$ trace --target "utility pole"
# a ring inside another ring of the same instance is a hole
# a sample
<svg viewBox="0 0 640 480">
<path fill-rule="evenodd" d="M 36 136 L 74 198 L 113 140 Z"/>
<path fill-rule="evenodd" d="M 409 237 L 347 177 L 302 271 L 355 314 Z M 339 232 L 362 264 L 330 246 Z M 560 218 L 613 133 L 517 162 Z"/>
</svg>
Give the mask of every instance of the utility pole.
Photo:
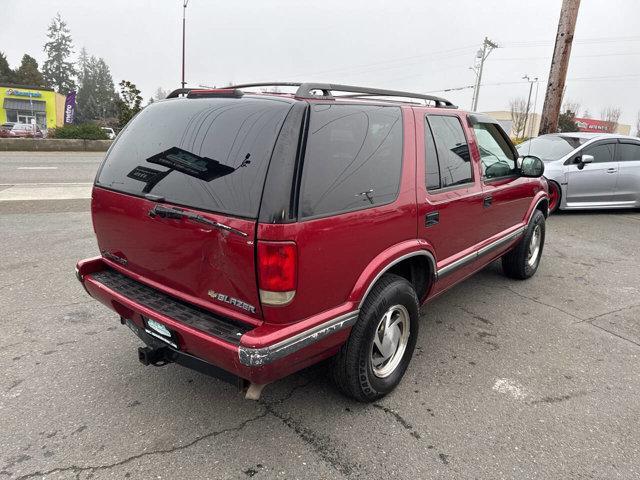
<svg viewBox="0 0 640 480">
<path fill-rule="evenodd" d="M 530 84 L 529 92 L 527 101 L 524 125 L 523 132 L 526 137 L 527 125 L 529 117 L 530 105 L 533 87 L 534 83 L 537 83 L 539 77 L 530 78 L 529 75 L 524 75 L 521 79 L 527 80 Z"/>
<path fill-rule="evenodd" d="M 482 49 L 477 52 L 476 59 L 476 65 L 472 68 L 476 73 L 476 83 L 475 81 L 473 96 L 471 110 L 476 112 L 478 103 L 479 95 L 484 63 L 487 58 L 493 49 L 498 48 L 497 44 L 489 40 L 486 36 L 483 42 Z"/>
<path fill-rule="evenodd" d="M 563 0 L 558 27 L 553 55 L 543 109 L 539 134 L 556 133 L 558 126 L 558 121 L 566 79 L 572 44 L 580 2 L 580 0 Z"/>
<path fill-rule="evenodd" d="M 189 0 L 183 0 L 183 8 L 182 31 L 182 79 L 181 84 L 184 89 L 186 84 L 185 79 L 185 39 L 186 17 L 186 10 Z"/>
</svg>

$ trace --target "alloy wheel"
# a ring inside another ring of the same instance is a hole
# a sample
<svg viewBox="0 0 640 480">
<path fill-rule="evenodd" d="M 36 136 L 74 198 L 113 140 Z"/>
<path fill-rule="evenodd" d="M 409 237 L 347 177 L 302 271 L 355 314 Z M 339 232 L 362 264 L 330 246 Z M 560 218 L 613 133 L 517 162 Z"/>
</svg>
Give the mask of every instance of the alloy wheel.
<svg viewBox="0 0 640 480">
<path fill-rule="evenodd" d="M 410 333 L 410 317 L 406 308 L 402 305 L 394 305 L 388 309 L 381 319 L 376 329 L 371 347 L 370 358 L 373 372 L 378 378 L 383 378 L 387 377 L 393 373 L 400 363 L 406 350 Z"/>
</svg>

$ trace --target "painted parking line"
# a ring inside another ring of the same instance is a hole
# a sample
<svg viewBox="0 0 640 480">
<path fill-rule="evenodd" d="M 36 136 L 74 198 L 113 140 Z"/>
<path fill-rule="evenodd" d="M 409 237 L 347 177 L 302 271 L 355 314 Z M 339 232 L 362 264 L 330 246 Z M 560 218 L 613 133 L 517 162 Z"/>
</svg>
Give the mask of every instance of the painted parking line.
<svg viewBox="0 0 640 480">
<path fill-rule="evenodd" d="M 52 183 L 50 184 L 42 183 L 36 184 L 18 184 L 12 185 L 0 191 L 0 202 L 19 201 L 48 200 L 58 200 L 87 199 L 91 198 L 92 183 L 71 183 L 67 184 L 61 183 Z"/>
<path fill-rule="evenodd" d="M 59 168 L 55 166 L 28 166 L 26 167 L 17 167 L 17 170 L 56 170 Z"/>
</svg>

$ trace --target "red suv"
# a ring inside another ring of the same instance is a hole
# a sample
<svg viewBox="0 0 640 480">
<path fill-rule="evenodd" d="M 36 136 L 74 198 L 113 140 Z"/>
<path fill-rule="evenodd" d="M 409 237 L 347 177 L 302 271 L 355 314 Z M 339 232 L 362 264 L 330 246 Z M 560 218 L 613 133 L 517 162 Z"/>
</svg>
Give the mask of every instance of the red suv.
<svg viewBox="0 0 640 480">
<path fill-rule="evenodd" d="M 92 195 L 92 216 L 101 256 L 78 262 L 77 276 L 91 296 L 108 306 L 147 344 L 137 352 L 145 366 L 175 362 L 246 387 L 247 398 L 258 398 L 264 385 L 332 356 L 332 374 L 343 393 L 365 402 L 384 396 L 399 383 L 410 361 L 418 335 L 419 307 L 501 256 L 506 275 L 523 280 L 536 273 L 544 243 L 548 197 L 542 162 L 536 157 L 520 157 L 499 124 L 487 116 L 460 111 L 448 101 L 434 96 L 340 85 L 277 83 L 278 87 L 297 87 L 295 93 L 250 93 L 250 88 L 274 86 L 254 84 L 215 90 L 176 90 L 166 100 L 148 106 L 127 125 L 110 149 L 96 177 Z"/>
</svg>

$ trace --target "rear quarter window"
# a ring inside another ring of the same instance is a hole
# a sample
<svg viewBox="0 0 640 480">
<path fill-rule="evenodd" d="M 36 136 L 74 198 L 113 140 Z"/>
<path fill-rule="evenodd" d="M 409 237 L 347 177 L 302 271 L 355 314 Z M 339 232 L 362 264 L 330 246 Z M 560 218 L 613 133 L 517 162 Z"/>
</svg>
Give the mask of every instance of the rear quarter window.
<svg viewBox="0 0 640 480">
<path fill-rule="evenodd" d="M 401 108 L 393 106 L 316 104 L 312 106 L 303 165 L 299 210 L 301 218 L 312 218 L 358 210 L 392 202 L 396 199 L 399 189 L 402 161 L 403 136 Z"/>
<path fill-rule="evenodd" d="M 152 104 L 139 113 L 121 133 L 106 158 L 97 176 L 96 185 L 122 192 L 140 196 L 147 194 L 163 197 L 169 202 L 198 209 L 249 218 L 257 218 L 265 178 L 273 148 L 283 122 L 292 104 L 279 99 L 239 98 L 173 99 Z"/>
</svg>

